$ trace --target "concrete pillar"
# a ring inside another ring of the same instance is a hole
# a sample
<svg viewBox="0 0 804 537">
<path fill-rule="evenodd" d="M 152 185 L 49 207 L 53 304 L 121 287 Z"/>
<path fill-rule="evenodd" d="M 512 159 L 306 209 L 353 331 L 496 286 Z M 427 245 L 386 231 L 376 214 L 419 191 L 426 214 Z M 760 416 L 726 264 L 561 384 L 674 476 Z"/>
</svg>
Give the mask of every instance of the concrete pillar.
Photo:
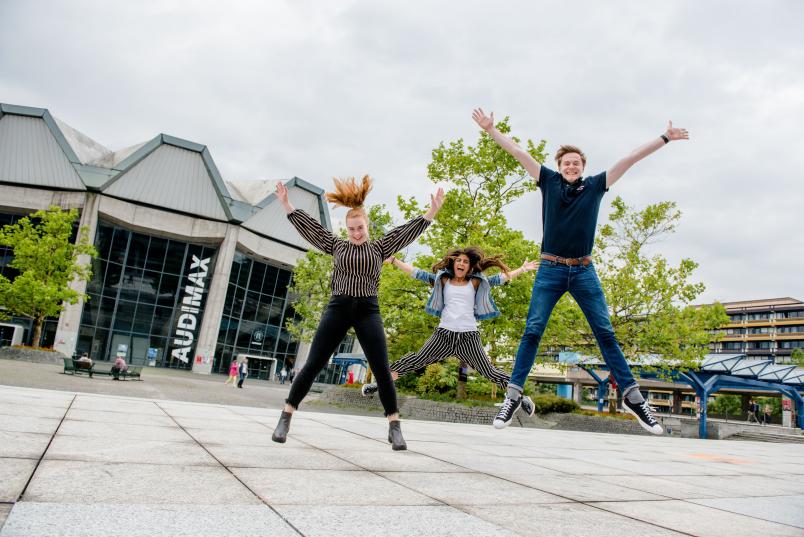
<svg viewBox="0 0 804 537">
<path fill-rule="evenodd" d="M 296 359 L 294 365 L 294 369 L 296 369 L 297 373 L 303 368 L 307 361 L 310 349 L 310 343 L 304 342 L 300 342 L 298 348 Z"/>
<path fill-rule="evenodd" d="M 74 304 L 67 304 L 60 315 L 54 342 L 54 349 L 68 357 L 73 355 L 76 350 L 79 327 L 84 304 L 84 300 L 80 299 Z M 94 244 L 96 234 L 98 218 L 98 210 L 100 199 L 100 194 L 87 192 L 79 223 L 79 228 L 86 228 L 89 241 Z M 70 287 L 82 294 L 86 292 L 87 281 L 72 281 Z M 90 264 L 91 258 L 87 255 L 82 255 L 78 257 L 78 264 Z M 80 234 L 76 239 L 80 238 Z"/>
<path fill-rule="evenodd" d="M 199 335 L 193 360 L 192 372 L 200 374 L 211 374 L 223 310 L 229 283 L 231 269 L 237 245 L 239 226 L 233 225 L 228 225 L 224 239 L 218 251 L 214 271 L 209 286 L 209 290 L 206 300 L 202 324 L 199 330 Z M 194 358 L 198 356 L 202 357 L 200 361 Z"/>
<path fill-rule="evenodd" d="M 680 415 L 682 412 L 682 392 L 679 390 L 674 390 L 672 394 L 672 406 L 671 410 L 672 414 Z"/>
<path fill-rule="evenodd" d="M 573 383 L 573 397 L 574 401 L 580 405 L 583 403 L 583 385 L 579 382 Z"/>
</svg>

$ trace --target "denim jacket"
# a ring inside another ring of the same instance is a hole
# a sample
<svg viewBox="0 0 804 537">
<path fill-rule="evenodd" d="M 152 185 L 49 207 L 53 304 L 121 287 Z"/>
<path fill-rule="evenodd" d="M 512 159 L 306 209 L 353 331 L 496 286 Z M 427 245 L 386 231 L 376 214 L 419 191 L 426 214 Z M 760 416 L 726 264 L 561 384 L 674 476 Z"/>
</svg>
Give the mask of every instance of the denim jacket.
<svg viewBox="0 0 804 537">
<path fill-rule="evenodd" d="M 488 278 L 480 272 L 469 275 L 471 285 L 471 278 L 476 278 L 480 280 L 475 296 L 474 315 L 477 320 L 484 320 L 498 317 L 500 313 L 491 295 L 491 287 L 502 285 L 506 282 L 501 273 Z M 442 270 L 435 274 L 417 268 L 412 274 L 413 278 L 433 285 L 433 290 L 425 308 L 427 313 L 440 318 L 444 305 L 442 276 L 454 277 L 452 273 L 446 270 Z"/>
</svg>

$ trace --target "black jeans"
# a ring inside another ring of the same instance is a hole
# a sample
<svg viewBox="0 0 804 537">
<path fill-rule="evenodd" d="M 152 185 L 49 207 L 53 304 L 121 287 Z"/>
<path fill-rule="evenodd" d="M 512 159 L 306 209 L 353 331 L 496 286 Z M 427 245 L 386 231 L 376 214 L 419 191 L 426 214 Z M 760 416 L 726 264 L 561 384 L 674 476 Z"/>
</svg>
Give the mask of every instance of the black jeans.
<svg viewBox="0 0 804 537">
<path fill-rule="evenodd" d="M 378 385 L 380 398 L 386 416 L 393 414 L 398 412 L 396 393 L 389 367 L 385 334 L 377 297 L 355 297 L 340 295 L 333 296 L 323 313 L 317 330 L 312 342 L 306 364 L 294 378 L 286 403 L 297 408 L 309 391 L 316 376 L 325 367 L 350 327 L 354 327 L 357 338 L 361 345 Z"/>
</svg>

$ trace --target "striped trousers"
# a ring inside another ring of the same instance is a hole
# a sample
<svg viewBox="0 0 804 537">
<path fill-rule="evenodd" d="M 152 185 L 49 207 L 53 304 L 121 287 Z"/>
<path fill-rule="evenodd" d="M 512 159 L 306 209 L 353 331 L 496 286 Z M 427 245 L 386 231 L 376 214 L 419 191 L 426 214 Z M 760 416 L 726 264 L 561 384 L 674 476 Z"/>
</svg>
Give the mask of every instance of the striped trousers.
<svg viewBox="0 0 804 537">
<path fill-rule="evenodd" d="M 391 371 L 397 372 L 400 376 L 446 359 L 450 357 L 455 357 L 467 363 L 476 371 L 505 390 L 511 377 L 502 370 L 494 366 L 484 349 L 478 331 L 464 332 L 456 332 L 438 327 L 418 352 L 406 354 L 398 360 L 390 364 Z"/>
</svg>

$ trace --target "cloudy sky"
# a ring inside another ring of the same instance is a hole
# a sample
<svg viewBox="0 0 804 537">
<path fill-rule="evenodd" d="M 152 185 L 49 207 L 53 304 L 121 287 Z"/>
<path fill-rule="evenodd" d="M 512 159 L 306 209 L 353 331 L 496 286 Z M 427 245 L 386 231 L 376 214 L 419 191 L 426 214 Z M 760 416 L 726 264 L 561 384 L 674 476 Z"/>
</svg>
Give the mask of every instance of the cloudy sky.
<svg viewBox="0 0 804 537">
<path fill-rule="evenodd" d="M 598 172 L 664 130 L 668 118 L 691 132 L 692 141 L 673 143 L 634 167 L 603 200 L 602 222 L 615 194 L 634 207 L 671 199 L 684 213 L 679 230 L 656 247 L 672 261 L 688 256 L 701 264 L 695 276 L 708 286 L 700 301 L 729 301 L 788 296 L 804 300 L 804 37 L 804 3 L 797 1 L 677 1 L 660 3 L 576 1 L 515 2 L 425 1 L 215 1 L 1 0 L 0 5 L 0 102 L 48 108 L 52 114 L 113 150 L 145 141 L 160 132 L 206 144 L 226 180 L 302 178 L 327 188 L 331 177 L 370 173 L 378 180 L 370 201 L 393 206 L 396 193 L 420 195 L 435 189 L 425 176 L 431 150 L 443 141 L 478 137 L 470 115 L 476 105 L 510 118 L 516 136 L 546 140 L 550 154 L 562 143 L 579 144 L 589 156 L 587 172 Z M 531 193 L 508 210 L 509 221 L 533 240 L 541 241 L 539 193 Z"/>
</svg>

